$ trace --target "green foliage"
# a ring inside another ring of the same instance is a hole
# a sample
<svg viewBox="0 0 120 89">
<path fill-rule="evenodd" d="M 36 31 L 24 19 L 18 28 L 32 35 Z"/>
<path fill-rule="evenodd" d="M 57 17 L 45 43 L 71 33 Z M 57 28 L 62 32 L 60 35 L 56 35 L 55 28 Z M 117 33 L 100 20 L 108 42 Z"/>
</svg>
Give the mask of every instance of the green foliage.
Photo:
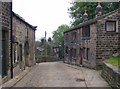
<svg viewBox="0 0 120 89">
<path fill-rule="evenodd" d="M 109 63 L 120 68 L 120 55 L 115 57 L 113 56 L 109 58 L 111 59 L 107 60 L 107 63 Z"/>
<path fill-rule="evenodd" d="M 84 13 L 84 12 L 86 9 L 89 17 L 89 19 L 93 19 L 95 16 L 95 12 L 97 4 L 97 2 L 74 2 L 70 4 L 72 4 L 72 5 L 68 10 L 70 14 L 70 16 L 73 20 L 74 21 L 70 23 L 74 26 L 80 24 L 82 21 L 82 17 Z M 113 3 L 109 2 L 101 2 L 102 10 L 103 10 L 103 14 L 105 14 L 118 8 L 119 7 L 119 3 L 117 2 L 111 2 Z"/>
<path fill-rule="evenodd" d="M 56 45 L 57 46 L 61 46 L 59 47 L 60 53 L 61 58 L 63 56 L 64 46 L 64 34 L 63 33 L 68 30 L 69 30 L 69 26 L 64 24 L 60 26 L 59 26 L 57 30 L 55 31 L 53 31 L 53 40 Z"/>
<path fill-rule="evenodd" d="M 41 44 L 40 41 L 35 41 L 35 43 L 36 47 L 40 47 Z"/>
<path fill-rule="evenodd" d="M 47 55 L 51 55 L 51 50 L 52 52 L 51 46 L 52 45 L 47 44 Z"/>
<path fill-rule="evenodd" d="M 68 29 L 69 31 L 69 26 L 64 24 L 64 25 L 59 26 L 57 30 L 55 31 L 53 31 L 53 40 L 57 45 L 61 44 L 62 45 L 64 41 L 63 32 L 67 31 Z"/>
</svg>

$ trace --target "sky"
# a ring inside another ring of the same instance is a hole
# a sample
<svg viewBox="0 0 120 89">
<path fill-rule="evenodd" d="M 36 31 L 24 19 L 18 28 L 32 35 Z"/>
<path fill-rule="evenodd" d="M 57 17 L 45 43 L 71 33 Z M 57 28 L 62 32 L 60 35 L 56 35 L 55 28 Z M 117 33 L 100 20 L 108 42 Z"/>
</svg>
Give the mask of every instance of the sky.
<svg viewBox="0 0 120 89">
<path fill-rule="evenodd" d="M 71 0 L 13 0 L 13 11 L 18 14 L 22 17 L 29 23 L 34 26 L 37 26 L 37 30 L 35 34 L 36 36 L 36 40 L 40 40 L 40 38 L 45 36 L 45 30 L 47 33 L 47 38 L 50 37 L 52 37 L 52 32 L 56 30 L 57 30 L 58 26 L 63 25 L 61 24 L 66 24 L 70 26 L 70 21 L 72 21 L 72 20 L 69 16 L 71 15 L 68 12 L 68 8 L 72 5 L 68 2 L 71 2 Z"/>
</svg>

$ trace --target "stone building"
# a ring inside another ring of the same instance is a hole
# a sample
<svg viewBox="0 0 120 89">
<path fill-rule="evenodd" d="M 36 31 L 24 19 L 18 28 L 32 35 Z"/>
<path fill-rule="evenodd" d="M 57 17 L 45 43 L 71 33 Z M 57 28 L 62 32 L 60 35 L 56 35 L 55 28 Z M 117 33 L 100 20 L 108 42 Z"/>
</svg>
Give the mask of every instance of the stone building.
<svg viewBox="0 0 120 89">
<path fill-rule="evenodd" d="M 52 48 L 53 52 L 52 53 L 54 57 L 58 60 L 60 57 L 59 46 L 53 46 Z"/>
<path fill-rule="evenodd" d="M 104 15 L 102 15 L 102 8 L 99 3 L 96 9 L 96 18 L 89 20 L 86 19 L 88 15 L 87 16 L 86 11 L 84 15 L 85 19 L 84 22 L 77 26 L 76 26 L 65 32 L 64 33 L 64 62 L 72 64 L 81 65 L 91 68 L 98 68 L 102 65 L 102 61 L 109 58 L 112 54 L 116 53 L 120 53 L 120 16 L 119 9 L 113 11 Z"/>
<path fill-rule="evenodd" d="M 2 75 L 2 81 L 3 83 L 7 81 L 8 81 L 11 77 L 13 73 L 13 77 L 14 77 L 24 70 L 26 67 L 30 67 L 34 65 L 35 65 L 35 34 L 36 26 L 32 26 L 21 17 L 13 12 L 12 11 L 12 2 L 1 2 L 0 0 L 0 58 L 0 75 Z M 13 68 L 12 66 L 13 64 Z"/>
<path fill-rule="evenodd" d="M 13 32 L 13 53 L 12 51 L 13 57 L 13 65 L 14 69 L 13 74 L 15 76 L 17 75 L 23 70 L 27 67 L 29 67 L 34 66 L 36 62 L 35 61 L 35 36 L 36 26 L 33 26 L 31 25 L 27 22 L 20 16 L 17 14 L 13 12 L 12 12 Z"/>
<path fill-rule="evenodd" d="M 1 65 L 0 69 L 1 67 L 0 72 L 2 76 L 2 79 L 5 80 L 10 72 L 10 58 L 11 60 L 10 56 L 10 52 L 11 46 L 10 48 L 11 43 L 10 45 L 11 41 L 11 34 L 10 36 L 11 28 L 11 15 L 12 9 L 11 7 L 12 3 L 10 2 L 6 2 L 0 1 L 0 67 Z"/>
</svg>

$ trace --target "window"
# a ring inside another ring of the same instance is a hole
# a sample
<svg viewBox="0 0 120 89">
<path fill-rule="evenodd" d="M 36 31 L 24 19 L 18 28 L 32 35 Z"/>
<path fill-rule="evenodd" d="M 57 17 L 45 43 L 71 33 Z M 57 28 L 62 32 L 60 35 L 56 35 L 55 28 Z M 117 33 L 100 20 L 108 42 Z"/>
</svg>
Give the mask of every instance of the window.
<svg viewBox="0 0 120 89">
<path fill-rule="evenodd" d="M 82 37 L 90 37 L 90 25 L 86 25 L 88 26 L 84 26 L 82 29 Z"/>
<path fill-rule="evenodd" d="M 80 48 L 79 51 L 79 55 L 81 58 L 82 54 L 82 48 Z"/>
<path fill-rule="evenodd" d="M 83 53 L 83 59 L 85 59 L 85 49 L 84 47 L 82 53 L 83 51 L 82 55 Z"/>
<path fill-rule="evenodd" d="M 90 59 L 89 58 L 89 53 L 90 49 L 88 47 L 86 50 L 86 60 Z"/>
<path fill-rule="evenodd" d="M 65 50 L 66 54 L 68 54 L 68 49 L 67 45 Z"/>
<path fill-rule="evenodd" d="M 76 49 L 74 49 L 74 59 L 76 56 Z"/>
<path fill-rule="evenodd" d="M 106 31 L 111 32 L 115 32 L 116 30 L 116 21 L 106 21 L 106 25 L 105 28 L 106 26 Z"/>
<path fill-rule="evenodd" d="M 76 40 L 77 36 L 77 34 L 78 33 L 74 32 L 72 34 L 72 39 L 73 41 Z"/>
</svg>

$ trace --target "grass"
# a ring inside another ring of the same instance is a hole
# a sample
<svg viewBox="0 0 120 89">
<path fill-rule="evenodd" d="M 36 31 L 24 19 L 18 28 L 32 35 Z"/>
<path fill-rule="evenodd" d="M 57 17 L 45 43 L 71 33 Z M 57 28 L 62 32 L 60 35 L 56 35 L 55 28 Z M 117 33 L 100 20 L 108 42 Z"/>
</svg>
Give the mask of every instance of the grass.
<svg viewBox="0 0 120 89">
<path fill-rule="evenodd" d="M 111 64 L 120 68 L 120 55 L 115 57 L 114 56 L 110 57 L 111 58 L 107 60 L 107 63 Z"/>
</svg>

